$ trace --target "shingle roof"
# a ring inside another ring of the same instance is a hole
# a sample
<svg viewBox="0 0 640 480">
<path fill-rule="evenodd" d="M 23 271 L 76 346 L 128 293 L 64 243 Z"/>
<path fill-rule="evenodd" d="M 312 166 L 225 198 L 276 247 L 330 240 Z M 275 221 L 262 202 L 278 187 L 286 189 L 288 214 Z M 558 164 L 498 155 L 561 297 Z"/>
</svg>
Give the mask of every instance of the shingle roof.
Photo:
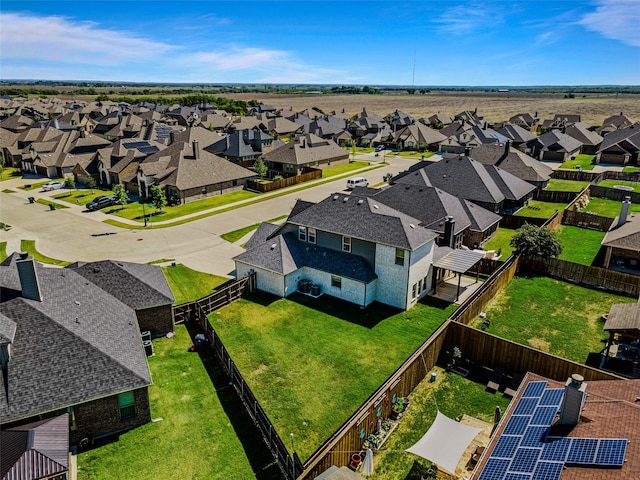
<svg viewBox="0 0 640 480">
<path fill-rule="evenodd" d="M 447 138 L 438 131 L 418 122 L 403 128 L 394 134 L 395 139 L 404 139 L 409 136 L 411 136 L 415 138 L 417 142 L 429 144 L 435 144 L 443 141 Z"/>
<path fill-rule="evenodd" d="M 436 233 L 420 225 L 420 220 L 400 212 L 380 202 L 374 198 L 361 197 L 356 195 L 332 194 L 330 197 L 288 218 L 287 223 L 315 228 L 324 231 L 400 248 L 413 250 L 437 237 Z"/>
<path fill-rule="evenodd" d="M 262 244 L 278 230 L 280 226 L 266 222 L 262 222 L 244 246 L 246 250 L 250 250 L 257 246 Z"/>
<path fill-rule="evenodd" d="M 368 283 L 376 279 L 377 275 L 368 263 L 360 256 L 326 248 L 304 242 L 300 242 L 293 233 L 287 233 L 270 239 L 235 257 L 234 260 L 284 275 L 291 273 L 303 267 L 307 267 L 363 282 Z"/>
<path fill-rule="evenodd" d="M 134 310 L 72 270 L 49 268 L 36 264 L 42 302 L 22 298 L 18 274 L 14 264 L 0 267 L 0 312 L 17 323 L 7 380 L 8 395 L 0 395 L 0 422 L 11 421 L 87 401 L 149 385 L 151 380 Z"/>
<path fill-rule="evenodd" d="M 77 265 L 73 268 L 77 273 L 112 295 L 133 309 L 140 309 L 173 303 L 175 299 L 160 267 L 153 265 L 108 260 L 104 260 Z"/>
<path fill-rule="evenodd" d="M 496 130 L 497 132 L 506 137 L 517 143 L 525 143 L 533 140 L 537 137 L 529 131 L 523 128 L 518 125 L 504 125 Z"/>
<path fill-rule="evenodd" d="M 601 152 L 615 145 L 624 144 L 620 146 L 630 153 L 632 154 L 635 146 L 635 151 L 640 150 L 640 123 L 636 123 L 628 127 L 615 130 L 607 134 L 603 137 L 603 141 L 598 152 Z"/>
<path fill-rule="evenodd" d="M 470 157 L 477 161 L 486 165 L 495 165 L 513 175 L 523 180 L 531 183 L 544 182 L 549 180 L 553 171 L 550 167 L 519 150 L 514 148 L 509 148 L 507 153 L 506 145 L 482 145 L 470 151 Z"/>
<path fill-rule="evenodd" d="M 593 131 L 589 130 L 589 125 L 579 122 L 570 126 L 565 129 L 565 134 L 569 135 L 585 145 L 597 146 L 601 144 L 604 138 L 597 133 Z"/>
<path fill-rule="evenodd" d="M 603 329 L 606 331 L 627 330 L 640 330 L 640 303 L 626 303 L 624 304 L 616 304 L 612 305 Z"/>
<path fill-rule="evenodd" d="M 535 142 L 539 144 L 543 150 L 571 153 L 581 148 L 582 142 L 558 130 L 553 130 L 539 136 Z"/>
<path fill-rule="evenodd" d="M 336 160 L 348 158 L 349 152 L 343 149 L 331 140 L 324 139 L 312 134 L 299 135 L 289 143 L 273 150 L 262 157 L 267 161 L 287 164 L 304 165 L 313 164 L 316 162 L 323 162 L 329 160 Z"/>
<path fill-rule="evenodd" d="M 602 246 L 636 251 L 640 251 L 640 215 L 636 214 L 634 215 L 628 215 L 627 220 L 623 225 L 617 227 L 618 217 L 615 218 L 612 226 L 602 241 Z"/>
</svg>

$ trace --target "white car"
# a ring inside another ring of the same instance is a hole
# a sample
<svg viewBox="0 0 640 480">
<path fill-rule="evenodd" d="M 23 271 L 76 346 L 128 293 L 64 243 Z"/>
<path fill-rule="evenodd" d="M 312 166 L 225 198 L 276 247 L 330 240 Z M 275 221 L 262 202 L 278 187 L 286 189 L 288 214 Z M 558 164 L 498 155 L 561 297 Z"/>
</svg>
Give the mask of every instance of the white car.
<svg viewBox="0 0 640 480">
<path fill-rule="evenodd" d="M 64 182 L 50 182 L 43 185 L 42 188 L 43 191 L 50 191 L 63 188 L 64 184 Z"/>
</svg>

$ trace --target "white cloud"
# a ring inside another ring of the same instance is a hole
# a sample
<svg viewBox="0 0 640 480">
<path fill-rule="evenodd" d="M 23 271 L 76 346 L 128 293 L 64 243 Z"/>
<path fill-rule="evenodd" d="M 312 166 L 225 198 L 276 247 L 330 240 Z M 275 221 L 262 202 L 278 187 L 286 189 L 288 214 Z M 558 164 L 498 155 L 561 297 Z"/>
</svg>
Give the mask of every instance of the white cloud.
<svg viewBox="0 0 640 480">
<path fill-rule="evenodd" d="M 617 40 L 632 46 L 640 47 L 640 2 L 637 0 L 598 0 L 596 10 L 583 16 L 578 23 L 587 29 L 599 33 L 606 38 Z"/>
<path fill-rule="evenodd" d="M 0 13 L 0 40 L 2 47 L 0 54 L 2 60 L 13 59 L 50 62 L 75 63 L 98 65 L 115 65 L 125 62 L 145 60 L 163 55 L 173 49 L 171 45 L 142 38 L 130 32 L 105 29 L 92 22 L 76 22 L 68 18 L 57 16 L 42 17 L 18 13 Z"/>
<path fill-rule="evenodd" d="M 434 23 L 439 24 L 438 30 L 441 32 L 456 35 L 462 35 L 470 33 L 480 28 L 487 28 L 489 25 L 494 26 L 502 22 L 502 16 L 495 7 L 488 5 L 473 4 L 471 5 L 461 5 L 448 9 L 438 18 L 434 20 Z"/>
</svg>

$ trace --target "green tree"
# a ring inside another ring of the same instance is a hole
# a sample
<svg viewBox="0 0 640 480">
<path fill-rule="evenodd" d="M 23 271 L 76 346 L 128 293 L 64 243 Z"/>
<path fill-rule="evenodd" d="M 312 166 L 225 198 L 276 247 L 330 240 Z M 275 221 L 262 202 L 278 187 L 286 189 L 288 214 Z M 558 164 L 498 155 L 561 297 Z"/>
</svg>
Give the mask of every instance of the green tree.
<svg viewBox="0 0 640 480">
<path fill-rule="evenodd" d="M 69 189 L 75 189 L 75 181 L 74 177 L 66 177 L 64 180 L 64 188 Z"/>
<path fill-rule="evenodd" d="M 258 157 L 255 162 L 252 168 L 255 171 L 259 178 L 263 178 L 267 175 L 268 168 L 262 157 Z"/>
<path fill-rule="evenodd" d="M 122 184 L 113 184 L 113 194 L 117 203 L 123 206 L 129 203 L 129 198 L 127 192 Z"/>
<path fill-rule="evenodd" d="M 91 190 L 93 194 L 93 190 L 96 186 L 97 185 L 95 179 L 92 177 L 88 177 L 86 181 L 85 182 L 85 187 Z"/>
<path fill-rule="evenodd" d="M 562 246 L 555 232 L 546 227 L 540 227 L 526 223 L 518 229 L 512 238 L 510 244 L 517 251 L 525 257 L 538 256 L 545 258 L 549 258 L 556 257 L 562 253 Z"/>
<path fill-rule="evenodd" d="M 157 211 L 161 211 L 163 207 L 167 205 L 167 201 L 166 196 L 162 188 L 156 185 L 152 185 L 150 189 L 150 198 L 151 202 Z"/>
</svg>

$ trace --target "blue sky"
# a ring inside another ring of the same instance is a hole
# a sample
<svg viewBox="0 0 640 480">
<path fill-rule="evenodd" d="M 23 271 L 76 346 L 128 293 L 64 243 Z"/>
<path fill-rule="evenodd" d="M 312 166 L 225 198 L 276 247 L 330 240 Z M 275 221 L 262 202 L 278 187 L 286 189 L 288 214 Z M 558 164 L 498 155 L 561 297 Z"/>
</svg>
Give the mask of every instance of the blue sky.
<svg viewBox="0 0 640 480">
<path fill-rule="evenodd" d="M 561 85 L 640 84 L 640 0 L 548 0 L 422 1 L 289 1 L 279 2 L 158 0 L 150 1 L 2 1 L 0 5 L 0 79 L 102 80 L 144 82 L 353 84 L 366 85 Z"/>
</svg>

